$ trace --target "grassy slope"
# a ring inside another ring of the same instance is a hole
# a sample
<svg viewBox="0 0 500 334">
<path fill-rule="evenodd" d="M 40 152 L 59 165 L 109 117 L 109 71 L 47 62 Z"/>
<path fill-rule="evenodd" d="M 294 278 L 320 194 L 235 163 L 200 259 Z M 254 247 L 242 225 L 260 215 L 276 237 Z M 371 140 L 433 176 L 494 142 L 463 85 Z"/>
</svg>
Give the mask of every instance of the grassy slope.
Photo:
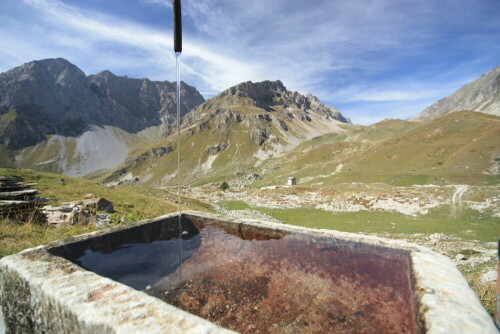
<svg viewBox="0 0 500 334">
<path fill-rule="evenodd" d="M 305 142 L 284 158 L 285 163 L 273 173 L 254 185 L 258 186 L 283 183 L 291 174 L 299 178 L 306 178 L 306 183 L 322 182 L 327 185 L 345 182 L 383 182 L 396 185 L 439 183 L 499 184 L 499 175 L 487 175 L 483 173 L 491 166 L 493 157 L 500 154 L 500 117 L 465 111 L 453 113 L 428 123 L 420 124 L 401 121 L 387 121 L 365 128 L 355 127 L 348 132 L 345 139 L 335 135 L 328 135 Z M 333 174 L 340 163 L 344 165 L 340 172 Z"/>
<path fill-rule="evenodd" d="M 396 119 L 386 119 L 370 126 L 349 126 L 345 128 L 349 130 L 349 134 L 354 140 L 374 142 L 384 140 L 389 138 L 395 135 L 399 135 L 418 127 L 419 123 Z"/>
<path fill-rule="evenodd" d="M 330 229 L 355 233 L 368 233 L 390 238 L 407 239 L 412 242 L 427 245 L 429 234 L 438 233 L 443 233 L 451 237 L 437 251 L 453 259 L 458 254 L 466 254 L 470 246 L 460 246 L 469 242 L 474 245 L 483 246 L 488 242 L 496 244 L 500 230 L 500 219 L 468 209 L 463 210 L 454 215 L 450 213 L 452 209 L 445 205 L 425 216 L 411 217 L 396 213 L 383 211 L 369 212 L 364 211 L 354 212 L 334 213 L 316 209 L 303 208 L 289 209 L 273 209 L 253 207 L 242 201 L 228 201 L 219 203 L 223 207 L 234 210 L 254 209 L 265 213 L 286 223 L 313 228 Z M 465 263 L 458 267 L 480 299 L 486 310 L 492 315 L 495 308 L 496 296 L 494 284 L 481 282 L 480 278 L 486 272 L 496 267 L 496 260 L 492 259 L 473 267 Z"/>
<path fill-rule="evenodd" d="M 468 209 L 453 215 L 450 207 L 444 206 L 434 210 L 429 215 L 413 217 L 394 212 L 380 211 L 339 212 L 335 213 L 317 209 L 307 208 L 281 209 L 274 209 L 258 207 L 254 208 L 243 202 L 237 201 L 229 201 L 220 203 L 225 209 L 240 210 L 251 208 L 270 215 L 286 223 L 310 228 L 329 229 L 355 233 L 385 234 L 399 236 L 403 234 L 421 234 L 430 235 L 434 233 L 442 233 L 454 236 L 464 240 L 497 241 L 500 228 L 500 219 Z"/>
<path fill-rule="evenodd" d="M 231 119 L 225 119 L 223 115 L 206 111 L 209 116 L 205 122 L 206 129 L 194 127 L 182 131 L 181 182 L 185 184 L 200 185 L 211 182 L 234 179 L 237 171 L 243 175 L 255 172 L 263 178 L 252 185 L 258 187 L 284 183 L 288 177 L 295 176 L 303 184 L 336 184 L 348 182 L 382 182 L 395 185 L 464 183 L 471 184 L 498 184 L 500 176 L 483 173 L 494 163 L 493 158 L 500 156 L 500 117 L 467 111 L 453 113 L 428 123 L 418 123 L 399 120 L 385 120 L 368 127 L 353 125 L 340 125 L 346 131 L 327 134 L 302 142 L 289 153 L 281 156 L 272 153 L 274 144 L 268 141 L 261 147 L 251 140 L 250 133 L 257 127 L 269 127 L 271 134 L 283 143 L 282 132 L 275 123 L 262 120 L 238 123 Z M 136 157 L 156 147 L 170 146 L 175 150 L 159 159 L 149 155 L 133 166 L 129 163 L 121 167 L 139 178 L 142 185 L 174 185 L 176 180 L 177 156 L 175 134 L 137 152 Z M 207 148 L 226 143 L 227 147 L 215 156 L 208 155 Z M 260 150 L 270 153 L 270 158 L 265 159 L 259 166 L 255 154 Z M 247 115 L 252 115 L 262 110 L 249 105 L 239 108 Z M 293 122 L 289 122 L 289 132 L 300 131 Z M 207 168 L 209 159 L 214 158 L 211 168 Z"/>
<path fill-rule="evenodd" d="M 236 172 L 244 170 L 246 174 L 258 170 L 253 167 L 260 161 L 254 156 L 260 151 L 267 152 L 271 155 L 277 155 L 272 151 L 281 146 L 290 144 L 285 137 L 284 132 L 276 122 L 258 118 L 263 115 L 285 119 L 287 112 L 279 108 L 271 112 L 267 112 L 249 103 L 245 105 L 244 100 L 236 102 L 232 98 L 211 100 L 198 117 L 197 125 L 181 130 L 181 179 L 182 184 L 199 185 L 215 181 L 227 180 L 233 178 Z M 133 158 L 144 156 L 135 165 L 129 161 L 120 167 L 135 176 L 139 176 L 142 184 L 147 185 L 172 185 L 176 184 L 177 154 L 176 134 L 165 138 L 134 153 Z M 295 119 L 287 121 L 288 130 L 285 136 L 302 138 L 307 131 L 302 125 L 303 121 Z M 170 146 L 174 151 L 160 158 L 156 158 L 146 153 L 154 148 Z M 267 130 L 269 138 L 260 146 L 250 137 L 255 130 Z M 210 155 L 206 150 L 217 145 L 227 145 L 227 148 L 214 155 Z M 226 110 L 239 114 L 241 118 L 239 122 L 232 116 L 227 116 Z M 100 179 L 104 179 L 112 173 L 108 173 Z"/>
<path fill-rule="evenodd" d="M 334 133 L 322 135 L 302 143 L 279 161 L 269 161 L 266 167 L 271 171 L 270 175 L 266 175 L 263 180 L 253 185 L 258 187 L 275 183 L 282 184 L 286 181 L 287 177 L 292 176 L 296 177 L 304 183 L 304 179 L 310 179 L 314 176 L 318 177 L 313 181 L 305 183 L 323 182 L 325 177 L 333 173 L 339 164 L 352 157 L 369 150 L 378 142 L 389 138 L 395 135 L 404 133 L 418 126 L 418 123 L 400 120 L 387 119 L 368 127 L 357 125 L 346 124 L 341 126 L 345 131 L 341 133 Z"/>
<path fill-rule="evenodd" d="M 148 189 L 123 187 L 111 188 L 91 181 L 54 174 L 44 173 L 20 169 L 10 169 L 0 168 L 0 175 L 16 176 L 23 177 L 26 183 L 36 182 L 42 197 L 50 198 L 49 204 L 55 205 L 74 200 L 82 200 L 87 193 L 91 193 L 96 196 L 103 197 L 113 202 L 116 212 L 112 214 L 112 221 L 117 224 L 131 222 L 163 215 L 177 210 L 177 205 L 173 204 L 173 196 L 161 190 L 152 192 Z M 54 228 L 32 223 L 21 224 L 0 220 L 0 257 L 17 252 L 23 249 L 32 247 L 52 241 L 91 231 L 96 228 L 80 226 L 68 226 L 60 228 Z M 200 210 L 210 210 L 209 206 L 192 201 L 185 204 L 190 208 Z M 64 177 L 64 183 L 59 180 Z M 134 205 L 129 207 L 126 203 Z"/>
<path fill-rule="evenodd" d="M 217 127 L 211 122 L 210 129 L 202 131 L 189 135 L 187 130 L 183 130 L 181 136 L 181 176 L 183 184 L 194 184 L 201 181 L 203 183 L 211 179 L 223 179 L 228 169 L 248 168 L 251 164 L 251 157 L 257 149 L 257 145 L 245 137 L 246 131 L 245 126 L 241 123 L 233 126 L 226 132 L 215 131 L 212 135 L 210 130 Z M 172 135 L 136 153 L 136 157 L 146 153 L 156 147 L 172 147 L 173 151 L 158 159 L 149 155 L 134 167 L 126 164 L 119 167 L 126 168 L 127 173 L 139 176 L 144 185 L 170 186 L 176 184 L 177 166 L 177 151 L 176 136 Z M 218 144 L 235 142 L 240 145 L 229 145 L 227 149 L 220 152 L 212 163 L 210 171 L 206 173 L 202 166 L 210 157 L 207 149 Z M 144 175 L 149 175 L 145 180 Z M 107 173 L 105 177 L 111 174 Z"/>
<path fill-rule="evenodd" d="M 64 172 L 64 166 L 71 166 L 80 162 L 84 158 L 77 150 L 77 137 L 60 137 L 55 140 L 53 135 L 46 135 L 44 139 L 36 145 L 13 151 L 7 150 L 4 145 L 0 145 L 0 159 L 2 159 L 1 167 L 12 167 L 27 168 L 43 172 L 56 173 Z M 149 143 L 150 138 L 158 138 L 158 127 L 152 127 L 141 132 L 137 133 L 129 133 L 117 127 L 109 127 L 107 131 L 109 131 L 132 152 Z M 0 123 L 4 121 L 9 121 L 17 117 L 16 111 L 11 111 L 0 116 Z M 15 162 L 11 158 L 16 157 Z M 11 163 L 6 164 L 7 160 Z M 64 160 L 60 159 L 64 156 Z"/>
</svg>

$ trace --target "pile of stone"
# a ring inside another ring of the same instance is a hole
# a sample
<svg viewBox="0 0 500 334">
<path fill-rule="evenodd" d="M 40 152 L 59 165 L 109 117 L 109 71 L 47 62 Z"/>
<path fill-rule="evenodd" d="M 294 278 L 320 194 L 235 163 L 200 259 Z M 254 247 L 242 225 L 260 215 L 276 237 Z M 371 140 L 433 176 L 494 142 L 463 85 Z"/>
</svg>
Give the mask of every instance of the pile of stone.
<svg viewBox="0 0 500 334">
<path fill-rule="evenodd" d="M 42 208 L 41 211 L 46 217 L 48 224 L 57 227 L 69 225 L 85 225 L 94 224 L 99 228 L 105 228 L 111 225 L 110 215 L 108 213 L 114 212 L 113 203 L 105 199 L 88 194 L 83 201 L 76 201 L 63 203 L 61 206 L 54 207 L 49 205 Z"/>
<path fill-rule="evenodd" d="M 34 183 L 29 183 L 27 184 L 23 183 L 24 179 L 17 177 L 0 176 L 0 217 L 4 217 L 24 219 L 28 216 L 36 212 L 38 207 L 44 202 L 48 199 L 37 197 L 38 189 L 31 189 L 38 184 Z"/>
</svg>

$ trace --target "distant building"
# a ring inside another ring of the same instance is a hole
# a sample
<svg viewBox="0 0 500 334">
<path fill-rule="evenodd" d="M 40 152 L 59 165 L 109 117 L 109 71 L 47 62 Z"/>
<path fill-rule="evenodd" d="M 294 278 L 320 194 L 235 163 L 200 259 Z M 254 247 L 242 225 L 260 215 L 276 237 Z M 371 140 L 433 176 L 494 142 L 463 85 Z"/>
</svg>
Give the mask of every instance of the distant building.
<svg viewBox="0 0 500 334">
<path fill-rule="evenodd" d="M 297 182 L 295 177 L 289 177 L 287 183 L 290 186 L 296 185 L 297 183 Z"/>
</svg>

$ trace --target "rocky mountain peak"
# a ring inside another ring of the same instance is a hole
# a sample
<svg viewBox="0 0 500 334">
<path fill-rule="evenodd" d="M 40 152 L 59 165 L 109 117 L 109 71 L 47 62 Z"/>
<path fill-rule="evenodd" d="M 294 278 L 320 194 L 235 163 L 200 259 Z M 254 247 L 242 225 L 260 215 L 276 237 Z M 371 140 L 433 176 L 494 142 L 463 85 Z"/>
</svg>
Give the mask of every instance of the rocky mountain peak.
<svg viewBox="0 0 500 334">
<path fill-rule="evenodd" d="M 463 110 L 467 110 L 481 112 L 500 116 L 500 66 L 497 66 L 477 79 L 464 85 L 451 95 L 436 102 L 428 107 L 418 115 L 411 119 L 413 121 L 428 121 L 445 115 L 452 112 Z"/>
<path fill-rule="evenodd" d="M 47 59 L 26 63 L 21 66 L 12 69 L 4 73 L 0 73 L 0 105 L 12 107 L 31 105 L 42 105 L 47 103 L 51 104 L 56 108 L 51 108 L 56 112 L 61 108 L 54 105 L 59 104 L 64 104 L 70 100 L 82 98 L 81 94 L 85 92 L 90 86 L 86 76 L 79 68 L 62 58 Z M 53 101 L 50 100 L 56 97 L 51 95 L 57 95 L 62 90 L 66 91 L 66 99 Z"/>
<path fill-rule="evenodd" d="M 89 76 L 92 78 L 102 78 L 102 80 L 112 80 L 117 78 L 117 76 L 110 71 L 109 70 L 105 70 L 93 75 Z"/>
<path fill-rule="evenodd" d="M 102 95 L 118 104 L 125 107 L 137 116 L 152 118 L 164 117 L 175 114 L 176 88 L 176 83 L 167 81 L 152 81 L 147 78 L 137 79 L 129 78 L 126 76 L 117 76 L 107 70 L 94 75 L 88 76 L 91 82 Z M 181 81 L 181 116 L 183 116 L 196 106 L 204 102 L 202 95 L 193 87 Z"/>
<path fill-rule="evenodd" d="M 27 63 L 6 73 L 7 80 L 16 80 L 20 83 L 24 81 L 38 84 L 56 86 L 62 88 L 74 86 L 78 87 L 82 85 L 88 85 L 86 75 L 79 68 L 62 58 L 58 58 L 54 59 L 46 59 Z M 24 83 L 25 86 L 28 83 Z"/>
<path fill-rule="evenodd" d="M 270 98 L 274 98 L 277 94 L 278 96 L 286 92 L 286 88 L 280 80 L 272 81 L 267 80 L 265 81 L 253 83 L 252 81 L 243 82 L 226 90 L 219 94 L 220 97 L 224 97 L 229 95 L 233 95 L 239 97 L 247 97 L 253 100 L 265 99 Z"/>
<path fill-rule="evenodd" d="M 51 75 L 55 78 L 61 77 L 61 75 L 66 76 L 73 75 L 82 77 L 86 76 L 83 71 L 73 64 L 63 58 L 53 58 L 51 59 L 46 59 L 32 62 L 31 64 L 35 64 L 43 68 Z"/>
<path fill-rule="evenodd" d="M 110 126 L 117 127 L 129 133 L 136 133 L 149 127 L 166 125 L 162 131 L 168 131 L 176 110 L 175 84 L 167 81 L 152 81 L 148 79 L 132 79 L 125 76 L 117 76 L 109 71 L 104 71 L 94 75 L 88 76 L 76 66 L 62 58 L 33 61 L 0 74 L 0 104 L 1 114 L 11 113 L 3 117 L 9 121 L 0 122 L 0 144 L 5 143 L 8 149 L 15 150 L 38 144 L 49 135 L 59 135 L 69 137 L 77 137 L 94 126 Z M 183 83 L 181 89 L 182 99 L 181 112 L 184 114 L 205 100 L 195 88 Z"/>
<path fill-rule="evenodd" d="M 272 157 L 281 156 L 306 140 L 328 133 L 341 133 L 346 130 L 339 122 L 350 122 L 336 109 L 321 103 L 319 99 L 311 94 L 303 95 L 295 91 L 289 91 L 281 81 L 271 81 L 255 82 L 247 81 L 234 86 L 196 107 L 183 118 L 181 136 L 184 149 L 180 153 L 184 164 L 189 167 L 184 169 L 183 176 L 192 181 L 223 171 L 254 168 Z M 156 152 L 145 151 L 126 162 L 124 166 L 110 175 L 107 181 L 116 180 L 137 170 L 147 170 L 150 175 L 155 174 L 154 170 L 160 166 L 170 166 L 162 170 L 163 175 L 174 175 L 175 171 L 169 167 L 174 166 L 171 162 L 175 155 L 166 153 L 160 165 Z M 161 151 L 163 147 L 175 147 L 176 136 L 168 136 L 154 147 Z M 167 176 L 160 182 L 170 182 L 171 177 Z"/>
<path fill-rule="evenodd" d="M 280 80 L 274 81 L 264 81 L 255 83 L 250 81 L 244 82 L 230 88 L 224 91 L 213 99 L 220 100 L 229 99 L 244 104 L 250 104 L 267 111 L 274 111 L 278 109 L 284 109 L 290 112 L 300 112 L 303 118 L 308 118 L 303 114 L 310 111 L 322 113 L 326 118 L 337 120 L 341 122 L 350 123 L 350 120 L 344 117 L 336 108 L 322 104 L 318 98 L 310 93 L 303 95 L 295 91 L 289 91 Z"/>
</svg>

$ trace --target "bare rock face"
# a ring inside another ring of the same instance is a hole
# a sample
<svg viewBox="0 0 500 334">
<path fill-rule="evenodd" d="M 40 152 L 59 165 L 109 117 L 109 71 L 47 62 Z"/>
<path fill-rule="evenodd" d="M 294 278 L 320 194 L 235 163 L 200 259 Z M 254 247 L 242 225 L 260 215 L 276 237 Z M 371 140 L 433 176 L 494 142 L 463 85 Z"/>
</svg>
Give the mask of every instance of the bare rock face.
<svg viewBox="0 0 500 334">
<path fill-rule="evenodd" d="M 350 120 L 344 117 L 336 108 L 322 104 L 319 99 L 310 93 L 303 95 L 297 92 L 288 91 L 280 80 L 274 81 L 265 81 L 254 83 L 250 81 L 241 83 L 222 92 L 218 97 L 221 98 L 228 96 L 235 96 L 241 98 L 247 98 L 254 105 L 267 111 L 272 111 L 277 106 L 292 110 L 300 110 L 305 113 L 308 111 L 316 111 L 324 114 L 326 118 L 331 118 L 346 123 L 350 123 Z M 303 115 L 305 120 L 306 115 Z"/>
<path fill-rule="evenodd" d="M 270 122 L 275 122 L 285 131 L 289 131 L 286 122 L 294 120 L 312 122 L 312 113 L 327 121 L 333 120 L 345 123 L 350 123 L 349 119 L 343 116 L 336 108 L 322 104 L 318 98 L 309 93 L 305 95 L 292 91 L 288 91 L 280 80 L 274 81 L 264 81 L 254 83 L 250 81 L 241 83 L 222 92 L 214 98 L 206 101 L 192 110 L 183 120 L 184 127 L 188 127 L 215 119 L 220 123 L 229 125 L 241 122 L 247 123 L 259 123 L 253 126 L 259 129 L 259 133 L 251 136 L 257 138 L 255 142 L 261 142 L 264 137 L 261 127 Z M 253 112 L 247 112 L 250 108 Z"/>
<path fill-rule="evenodd" d="M 35 144 L 44 139 L 44 135 L 56 132 L 66 135 L 75 136 L 82 132 L 92 114 L 89 109 L 83 112 L 82 107 L 86 104 L 92 105 L 95 114 L 109 106 L 92 93 L 88 80 L 84 73 L 75 66 L 63 59 L 49 59 L 28 63 L 1 74 L 0 75 L 0 104 L 6 111 L 0 124 L 0 144 L 5 144 L 10 149 L 17 149 Z"/>
<path fill-rule="evenodd" d="M 176 114 L 176 83 L 165 81 L 160 82 L 147 79 L 133 79 L 126 77 L 119 77 L 108 71 L 104 71 L 95 75 L 91 75 L 89 78 L 92 84 L 99 89 L 98 91 L 109 100 L 125 109 L 133 116 L 156 122 L 162 122 L 170 116 Z M 204 99 L 196 89 L 181 81 L 181 116 L 183 116 L 193 108 L 204 102 Z"/>
<path fill-rule="evenodd" d="M 455 111 L 466 110 L 481 112 L 500 116 L 500 65 L 492 70 L 484 74 L 479 78 L 463 86 L 451 95 L 436 102 L 427 108 L 422 112 L 410 120 L 417 121 L 429 121 Z"/>
<path fill-rule="evenodd" d="M 176 109 L 176 84 L 167 81 L 157 82 L 146 79 L 132 79 L 125 77 L 118 77 L 107 71 L 87 77 L 78 67 L 61 58 L 30 62 L 0 74 L 0 144 L 4 144 L 11 151 L 38 144 L 51 134 L 74 137 L 78 136 L 93 126 L 115 126 L 132 134 L 151 126 L 172 122 Z M 204 101 L 200 93 L 193 87 L 182 82 L 181 87 L 182 102 L 181 113 L 185 114 L 192 108 Z"/>
</svg>

